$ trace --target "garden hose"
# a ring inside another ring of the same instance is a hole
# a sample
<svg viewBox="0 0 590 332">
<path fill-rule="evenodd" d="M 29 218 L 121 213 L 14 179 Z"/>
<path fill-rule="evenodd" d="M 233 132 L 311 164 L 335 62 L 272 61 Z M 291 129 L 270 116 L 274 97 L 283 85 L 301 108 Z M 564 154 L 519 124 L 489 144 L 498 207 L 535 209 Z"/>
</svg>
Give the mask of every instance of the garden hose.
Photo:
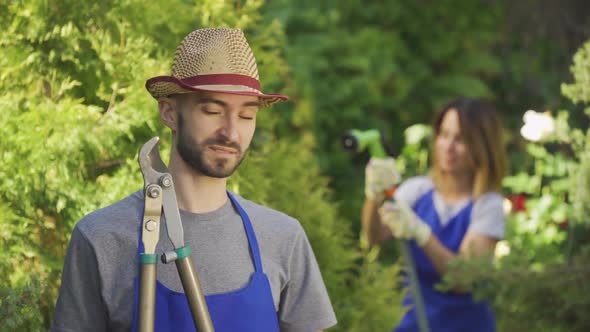
<svg viewBox="0 0 590 332">
<path fill-rule="evenodd" d="M 383 142 L 383 135 L 376 129 L 370 129 L 364 131 L 353 129 L 346 132 L 341 138 L 342 144 L 345 150 L 353 152 L 360 152 L 367 149 L 372 158 L 383 158 L 387 157 Z M 400 241 L 401 252 L 406 262 L 410 283 L 410 289 L 414 302 L 418 325 L 420 332 L 430 332 L 429 328 L 423 300 L 420 289 L 415 263 L 410 250 L 409 241 Z M 393 190 L 385 191 L 386 199 L 393 200 Z"/>
</svg>

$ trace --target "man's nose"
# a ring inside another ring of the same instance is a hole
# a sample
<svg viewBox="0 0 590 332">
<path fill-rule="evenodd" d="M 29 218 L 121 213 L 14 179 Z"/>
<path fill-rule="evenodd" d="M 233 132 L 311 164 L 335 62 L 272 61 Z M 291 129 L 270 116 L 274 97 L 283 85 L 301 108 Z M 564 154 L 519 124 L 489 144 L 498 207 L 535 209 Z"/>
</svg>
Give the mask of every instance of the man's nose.
<svg viewBox="0 0 590 332">
<path fill-rule="evenodd" d="M 221 134 L 226 140 L 234 142 L 238 140 L 237 119 L 236 117 L 232 116 L 226 116 L 224 119 L 222 126 L 220 129 Z"/>
</svg>

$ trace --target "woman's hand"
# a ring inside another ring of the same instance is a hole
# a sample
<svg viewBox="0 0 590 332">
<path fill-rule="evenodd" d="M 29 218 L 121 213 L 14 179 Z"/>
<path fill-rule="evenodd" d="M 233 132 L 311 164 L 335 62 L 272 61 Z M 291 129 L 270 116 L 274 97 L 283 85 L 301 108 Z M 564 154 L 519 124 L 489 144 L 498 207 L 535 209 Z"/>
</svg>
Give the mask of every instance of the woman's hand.
<svg viewBox="0 0 590 332">
<path fill-rule="evenodd" d="M 430 226 L 420 219 L 408 205 L 402 202 L 388 200 L 380 207 L 379 212 L 381 222 L 389 228 L 394 236 L 402 239 L 415 240 L 420 247 L 424 246 L 430 237 L 432 232 Z"/>
<path fill-rule="evenodd" d="M 365 169 L 365 195 L 367 199 L 374 200 L 379 200 L 384 198 L 384 192 L 400 182 L 401 176 L 395 165 L 395 159 L 391 157 L 387 157 L 385 158 L 371 158 L 368 163 Z"/>
</svg>

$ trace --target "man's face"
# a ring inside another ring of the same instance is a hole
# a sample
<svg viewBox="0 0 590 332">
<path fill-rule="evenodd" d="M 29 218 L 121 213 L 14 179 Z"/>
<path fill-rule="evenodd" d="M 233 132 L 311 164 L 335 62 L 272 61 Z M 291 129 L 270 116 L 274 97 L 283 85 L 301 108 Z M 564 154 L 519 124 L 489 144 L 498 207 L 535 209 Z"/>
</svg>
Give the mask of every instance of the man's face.
<svg viewBox="0 0 590 332">
<path fill-rule="evenodd" d="M 254 96 L 247 96 L 218 93 L 204 93 L 181 96 L 177 101 L 178 122 L 177 133 L 177 149 L 182 159 L 194 169 L 204 175 L 219 178 L 225 178 L 231 175 L 237 168 L 243 159 L 252 139 L 256 125 L 256 116 L 260 106 L 258 98 Z"/>
</svg>

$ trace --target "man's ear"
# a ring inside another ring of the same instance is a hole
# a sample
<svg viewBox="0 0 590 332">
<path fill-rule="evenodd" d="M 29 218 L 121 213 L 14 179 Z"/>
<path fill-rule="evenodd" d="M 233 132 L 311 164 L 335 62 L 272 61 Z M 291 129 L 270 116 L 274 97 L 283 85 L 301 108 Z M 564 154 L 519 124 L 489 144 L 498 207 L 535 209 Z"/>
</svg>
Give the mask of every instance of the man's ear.
<svg viewBox="0 0 590 332">
<path fill-rule="evenodd" d="M 160 97 L 158 100 L 158 104 L 160 115 L 160 117 L 165 125 L 173 131 L 177 131 L 177 113 L 178 103 L 176 99 L 168 97 Z"/>
</svg>

